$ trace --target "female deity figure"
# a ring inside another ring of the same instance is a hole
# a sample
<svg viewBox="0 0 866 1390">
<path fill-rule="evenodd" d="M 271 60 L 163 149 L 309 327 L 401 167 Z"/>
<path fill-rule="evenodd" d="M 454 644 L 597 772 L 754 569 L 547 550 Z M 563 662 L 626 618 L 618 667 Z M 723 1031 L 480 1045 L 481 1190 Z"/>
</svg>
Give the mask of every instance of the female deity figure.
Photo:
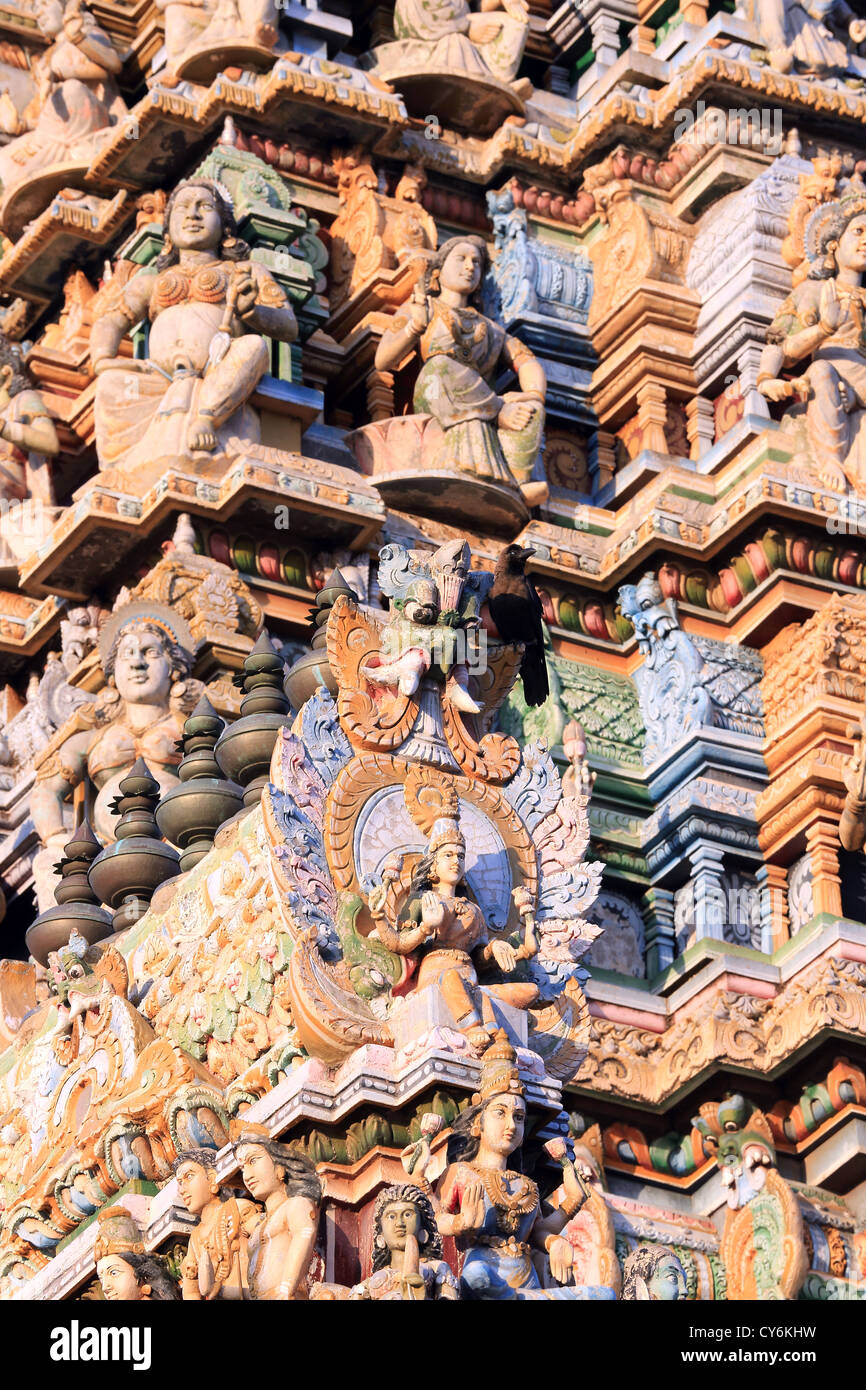
<svg viewBox="0 0 866 1390">
<path fill-rule="evenodd" d="M 626 1301 L 673 1301 L 684 1300 L 687 1296 L 686 1276 L 680 1260 L 670 1249 L 658 1244 L 641 1244 L 629 1254 L 624 1265 L 622 1299 Z"/>
<path fill-rule="evenodd" d="M 395 42 L 383 45 L 377 51 L 380 75 L 387 80 L 388 72 L 407 69 L 440 70 L 509 83 L 516 77 L 529 28 L 529 7 L 525 0 L 480 0 L 476 12 L 467 0 L 396 0 L 394 15 Z"/>
<path fill-rule="evenodd" d="M 863 426 L 866 399 L 866 292 L 862 281 L 866 266 L 866 199 L 856 194 L 817 208 L 807 223 L 804 238 L 806 254 L 812 265 L 808 275 L 783 303 L 768 333 L 768 343 L 762 354 L 758 388 L 770 401 L 805 401 L 805 430 L 809 448 L 822 481 L 829 487 L 844 491 L 849 483 L 858 491 L 866 487 L 866 441 Z M 811 356 L 811 362 L 800 376 L 785 380 L 780 372 Z M 796 407 L 791 421 L 804 412 Z"/>
<path fill-rule="evenodd" d="M 449 238 L 429 262 L 424 290 L 417 289 L 407 311 L 381 339 L 374 362 L 378 371 L 394 371 L 416 347 L 423 363 L 414 389 L 413 410 L 436 418 L 445 435 L 430 464 L 434 469 L 455 470 L 507 486 L 519 486 L 528 505 L 537 506 L 547 495 L 547 484 L 530 480 L 542 438 L 545 414 L 546 373 L 528 348 L 479 311 L 478 294 L 488 260 L 485 241 L 473 235 Z M 520 390 L 500 396 L 492 389 L 495 378 L 505 366 L 515 369 Z"/>
<path fill-rule="evenodd" d="M 173 1165 L 180 1199 L 187 1211 L 197 1218 L 197 1224 L 191 1234 L 187 1252 L 181 1266 L 183 1300 L 188 1301 L 241 1300 L 249 1296 L 247 1277 L 247 1236 L 259 1219 L 260 1213 L 253 1203 L 230 1196 L 223 1200 L 216 1174 L 216 1154 L 211 1150 L 196 1149 L 179 1153 Z"/>
<path fill-rule="evenodd" d="M 743 9 L 745 16 L 755 24 L 768 51 L 771 66 L 779 72 L 802 72 L 823 76 L 866 75 L 866 60 L 849 50 L 866 40 L 866 22 L 855 13 L 844 0 L 753 0 L 746 0 Z"/>
<path fill-rule="evenodd" d="M 10 141 L 0 152 L 0 182 L 6 190 L 48 166 L 80 159 L 89 162 L 111 127 L 128 115 L 128 108 L 119 93 L 114 78 L 121 68 L 121 59 L 108 35 L 99 27 L 83 0 L 69 0 L 64 7 L 60 0 L 35 0 L 34 8 L 40 31 L 53 41 L 36 64 L 36 94 L 21 118 L 27 132 Z"/>
<path fill-rule="evenodd" d="M 374 1207 L 374 1238 L 371 1276 L 353 1287 L 349 1296 L 354 1301 L 445 1299 L 454 1300 L 459 1298 L 458 1280 L 442 1257 L 442 1245 L 434 1211 L 429 1198 L 417 1187 L 406 1184 L 389 1186 L 381 1191 Z"/>
<path fill-rule="evenodd" d="M 59 453 L 60 446 L 54 421 L 40 392 L 35 389 L 16 347 L 0 334 L 0 473 L 0 499 L 16 502 L 31 497 L 47 505 L 55 503 L 49 467 L 44 460 Z"/>
<path fill-rule="evenodd" d="M 520 961 L 538 952 L 530 925 L 524 943 L 518 947 L 505 940 L 489 940 L 484 914 L 476 902 L 469 897 L 465 877 L 466 844 L 456 817 L 445 817 L 434 822 L 426 855 L 418 862 L 411 881 L 409 902 L 393 926 L 389 921 L 389 884 L 373 891 L 368 900 L 379 938 L 388 949 L 402 955 L 422 952 L 417 977 L 418 990 L 437 985 L 457 1024 L 473 1048 L 486 1048 L 497 1025 L 489 1002 L 478 987 L 477 969 L 494 968 L 511 975 Z M 486 986 L 489 992 L 515 1008 L 528 1008 L 538 996 L 537 986 L 531 982 L 517 981 Z"/>
<path fill-rule="evenodd" d="M 31 802 L 31 815 L 42 842 L 58 853 L 69 833 L 64 827 L 63 805 L 72 790 L 88 777 L 97 791 L 91 821 L 100 839 L 113 840 L 115 823 L 111 808 L 121 780 L 141 756 L 164 792 L 177 783 L 178 745 L 185 718 L 200 696 L 200 683 L 189 679 L 195 642 L 185 622 L 169 607 L 139 601 L 120 608 L 104 625 L 99 639 L 102 663 L 108 684 L 95 701 L 79 707 L 56 734 L 36 762 L 36 783 Z"/>
<path fill-rule="evenodd" d="M 401 1156 L 405 1171 L 431 1197 L 440 1234 L 454 1236 L 465 1254 L 460 1281 L 461 1298 L 478 1300 L 607 1299 L 615 1297 L 613 1290 L 594 1286 L 567 1286 L 572 1276 L 572 1246 L 561 1234 L 587 1197 L 573 1164 L 563 1164 L 563 1198 L 557 1208 L 542 1203 L 536 1182 L 518 1170 L 509 1167 L 509 1160 L 521 1149 L 527 1110 L 514 1052 L 502 1032 L 482 1061 L 480 1092 L 455 1121 L 448 1146 L 448 1164 L 434 1195 L 423 1177 L 430 1160 L 429 1144 L 423 1139 L 407 1147 Z M 544 1287 L 548 1271 L 559 1287 Z"/>
<path fill-rule="evenodd" d="M 101 469 L 117 467 L 143 484 L 168 461 L 187 460 L 200 467 L 216 457 L 239 452 L 260 440 L 259 419 L 246 403 L 270 365 L 267 338 L 290 342 L 297 336 L 297 320 L 283 291 L 265 268 L 250 261 L 248 245 L 239 239 L 229 198 L 213 181 L 197 179 L 180 184 L 166 204 L 164 249 L 153 266 L 142 269 L 125 283 L 116 306 L 93 323 L 90 352 L 96 377 L 95 416 L 97 449 Z M 117 357 L 125 333 L 145 317 L 150 324 L 147 359 Z"/>
<path fill-rule="evenodd" d="M 159 1259 L 154 1256 L 127 1252 L 106 1255 L 97 1262 L 97 1272 L 105 1299 L 109 1301 L 178 1301 L 181 1297 L 181 1292 Z"/>
<path fill-rule="evenodd" d="M 269 1139 L 265 1131 L 251 1125 L 242 1129 L 233 1147 L 240 1164 L 244 1184 L 254 1199 L 264 1204 L 264 1211 L 250 1233 L 248 1243 L 248 1276 L 250 1295 L 254 1300 L 304 1300 L 309 1294 L 307 1278 L 315 1244 L 322 1193 L 321 1184 L 310 1161 L 291 1147 Z"/>
</svg>

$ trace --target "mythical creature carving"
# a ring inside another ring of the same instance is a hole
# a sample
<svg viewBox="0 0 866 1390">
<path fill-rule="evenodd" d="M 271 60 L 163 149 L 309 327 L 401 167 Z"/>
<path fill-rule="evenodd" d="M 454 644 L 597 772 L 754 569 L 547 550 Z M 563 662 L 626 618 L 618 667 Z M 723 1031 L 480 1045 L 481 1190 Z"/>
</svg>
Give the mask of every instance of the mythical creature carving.
<svg viewBox="0 0 866 1390">
<path fill-rule="evenodd" d="M 421 201 L 427 182 L 423 167 L 406 165 L 392 199 L 380 193 L 378 178 L 364 151 L 358 148 L 335 158 L 334 167 L 337 173 L 340 210 L 330 229 L 331 247 L 330 270 L 330 305 L 333 312 L 379 272 L 416 262 L 416 278 L 423 270 L 425 261 L 436 248 L 437 236 L 434 220 Z"/>
<path fill-rule="evenodd" d="M 585 252 L 566 249 L 530 236 L 528 218 L 525 209 L 516 205 L 512 188 L 507 187 L 501 191 L 487 193 L 487 205 L 493 226 L 496 251 L 488 277 L 488 284 L 494 304 L 498 300 L 496 317 L 508 323 L 526 314 L 539 314 L 581 324 L 587 323 L 592 294 L 592 264 Z"/>
<path fill-rule="evenodd" d="M 730 1301 L 796 1299 L 808 1267 L 802 1216 L 796 1195 L 778 1172 L 770 1128 L 764 1115 L 750 1105 L 741 1095 L 732 1095 L 719 1104 L 707 1103 L 692 1123 L 703 1136 L 705 1153 L 716 1157 L 728 1200 L 720 1251 L 727 1273 L 727 1296 Z"/>
</svg>

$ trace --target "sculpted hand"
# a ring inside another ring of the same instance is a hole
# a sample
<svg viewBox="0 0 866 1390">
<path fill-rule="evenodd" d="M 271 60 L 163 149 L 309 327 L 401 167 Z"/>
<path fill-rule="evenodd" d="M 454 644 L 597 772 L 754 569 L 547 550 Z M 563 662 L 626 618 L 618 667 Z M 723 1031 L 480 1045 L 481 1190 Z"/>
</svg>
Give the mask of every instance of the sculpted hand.
<svg viewBox="0 0 866 1390">
<path fill-rule="evenodd" d="M 444 905 L 433 891 L 428 891 L 421 896 L 422 925 L 429 930 L 434 930 L 443 924 L 445 913 Z"/>
<path fill-rule="evenodd" d="M 460 1230 L 466 1232 L 478 1230 L 484 1223 L 484 1213 L 483 1188 L 479 1179 L 472 1179 L 467 1184 L 462 1193 L 459 1215 Z"/>
<path fill-rule="evenodd" d="M 414 335 L 420 337 L 427 327 L 430 320 L 430 313 L 427 303 L 426 296 L 421 295 L 411 299 L 408 305 L 408 325 Z"/>
<path fill-rule="evenodd" d="M 429 1141 L 423 1137 L 421 1139 L 408 1145 L 401 1152 L 400 1157 L 402 1165 L 408 1177 L 415 1176 L 417 1180 L 423 1178 L 431 1158 L 431 1151 Z"/>
<path fill-rule="evenodd" d="M 258 291 L 256 282 L 250 269 L 239 272 L 235 285 L 235 302 L 238 315 L 242 317 L 250 313 L 255 306 Z"/>
<path fill-rule="evenodd" d="M 564 1237 L 558 1236 L 549 1241 L 548 1251 L 551 1273 L 554 1279 L 561 1284 L 568 1284 L 572 1278 L 573 1252 L 571 1244 Z"/>
<path fill-rule="evenodd" d="M 823 286 L 820 298 L 820 325 L 825 334 L 829 337 L 838 328 L 843 316 L 843 309 L 839 300 L 834 280 L 827 280 Z"/>
<path fill-rule="evenodd" d="M 491 953 L 496 963 L 504 973 L 511 973 L 517 965 L 517 952 L 509 943 L 502 941 L 492 941 L 490 947 Z"/>
<path fill-rule="evenodd" d="M 513 431 L 520 431 L 527 427 L 531 420 L 536 407 L 533 403 L 519 400 L 513 400 L 505 402 L 499 414 L 498 423 L 501 428 Z"/>
<path fill-rule="evenodd" d="M 571 1209 L 574 1213 L 581 1208 L 587 1199 L 588 1194 L 581 1182 L 582 1177 L 585 1183 L 593 1176 L 588 1167 L 578 1161 L 574 1164 L 566 1164 L 563 1168 L 563 1187 Z"/>
<path fill-rule="evenodd" d="M 850 22 L 848 33 L 853 43 L 859 44 L 866 40 L 866 20 L 860 19 L 855 19 Z"/>
</svg>

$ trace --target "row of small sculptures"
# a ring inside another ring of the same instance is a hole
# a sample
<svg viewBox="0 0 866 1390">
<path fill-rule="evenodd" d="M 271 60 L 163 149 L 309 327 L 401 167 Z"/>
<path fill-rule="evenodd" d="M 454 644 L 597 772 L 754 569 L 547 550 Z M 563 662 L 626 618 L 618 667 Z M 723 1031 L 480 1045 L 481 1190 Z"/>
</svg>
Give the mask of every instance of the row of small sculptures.
<svg viewBox="0 0 866 1390">
<path fill-rule="evenodd" d="M 313 1281 L 312 1275 L 322 1184 L 309 1160 L 291 1146 L 271 1140 L 258 1126 L 240 1124 L 233 1146 L 248 1197 L 221 1190 L 211 1149 L 179 1153 L 174 1165 L 179 1199 L 196 1221 L 182 1265 L 179 1289 L 160 1259 L 129 1248 L 129 1242 L 97 1241 L 97 1271 L 104 1297 L 110 1300 L 288 1300 L 471 1299 L 482 1300 L 613 1299 L 614 1289 L 572 1283 L 573 1247 L 562 1233 L 590 1194 L 584 1175 L 567 1156 L 565 1140 L 550 1140 L 547 1149 L 563 1168 L 557 1206 L 542 1200 L 536 1182 L 508 1164 L 519 1157 L 526 1117 L 525 1097 L 513 1050 L 502 1033 L 484 1057 L 479 1094 L 456 1121 L 449 1139 L 447 1167 L 434 1189 L 424 1176 L 431 1161 L 430 1140 L 442 1123 L 439 1116 L 423 1117 L 421 1138 L 400 1155 L 409 1182 L 384 1188 L 374 1208 L 372 1267 L 368 1276 L 352 1287 Z M 625 1263 L 623 1298 L 667 1301 L 686 1297 L 685 1275 L 677 1256 L 662 1246 L 642 1246 Z M 454 1237 L 463 1257 L 459 1279 L 442 1257 L 442 1237 Z"/>
</svg>

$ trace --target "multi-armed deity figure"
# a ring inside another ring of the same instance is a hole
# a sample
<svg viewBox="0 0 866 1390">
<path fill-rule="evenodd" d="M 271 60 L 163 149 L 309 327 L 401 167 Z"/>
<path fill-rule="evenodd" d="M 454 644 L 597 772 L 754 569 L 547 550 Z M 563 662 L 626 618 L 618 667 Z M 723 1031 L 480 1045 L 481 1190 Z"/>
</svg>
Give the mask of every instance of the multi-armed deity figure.
<svg viewBox="0 0 866 1390">
<path fill-rule="evenodd" d="M 568 1285 L 572 1275 L 573 1247 L 561 1233 L 586 1199 L 587 1191 L 571 1162 L 563 1162 L 562 1196 L 557 1208 L 542 1202 L 536 1182 L 508 1164 L 523 1144 L 526 1116 L 525 1092 L 514 1052 L 503 1032 L 485 1054 L 482 1064 L 480 1088 L 471 1107 L 458 1115 L 448 1147 L 448 1165 L 434 1194 L 423 1177 L 430 1159 L 430 1147 L 424 1139 L 408 1146 L 401 1155 L 408 1175 L 427 1189 L 435 1210 L 440 1234 L 456 1237 L 464 1256 L 460 1284 L 462 1298 L 487 1300 L 614 1298 L 613 1289 Z"/>
<path fill-rule="evenodd" d="M 248 1275 L 250 1296 L 257 1300 L 301 1300 L 308 1296 L 307 1276 L 315 1245 L 322 1188 L 312 1164 L 292 1147 L 273 1141 L 258 1126 L 241 1124 L 234 1146 L 245 1185 L 253 1198 L 264 1204 L 264 1211 L 251 1231 L 248 1243 Z"/>
<path fill-rule="evenodd" d="M 181 760 L 178 745 L 184 720 L 201 693 L 199 683 L 189 680 L 195 644 L 186 622 L 173 610 L 164 605 L 141 602 L 122 605 L 103 626 L 100 635 L 100 653 L 108 684 L 96 701 L 78 708 L 40 755 L 31 806 L 32 818 L 43 843 L 57 851 L 67 835 L 62 807 L 71 792 L 87 775 L 98 791 L 92 817 L 95 830 L 103 839 L 113 839 L 115 822 L 111 809 L 121 778 L 141 756 L 164 791 L 178 782 L 174 771 Z"/>
<path fill-rule="evenodd" d="M 51 44 L 35 63 L 36 94 L 20 118 L 21 132 L 0 151 L 0 183 L 4 192 L 40 170 L 75 161 L 88 164 L 113 125 L 129 113 L 114 81 L 123 63 L 108 34 L 101 29 L 83 0 L 37 0 L 33 7 L 40 30 Z"/>
<path fill-rule="evenodd" d="M 249 247 L 238 237 L 229 196 L 212 181 L 199 179 L 180 184 L 166 204 L 164 247 L 154 266 L 141 270 L 125 283 L 116 305 L 92 325 L 91 356 L 98 380 L 95 402 L 96 436 L 100 467 L 134 475 L 137 485 L 155 480 L 168 461 L 215 467 L 260 439 L 259 419 L 247 402 L 270 364 L 266 338 L 290 342 L 297 334 L 296 318 L 282 289 L 263 267 L 249 260 Z M 150 322 L 147 359 L 117 356 L 125 333 L 145 317 Z"/>
<path fill-rule="evenodd" d="M 817 208 L 806 225 L 804 239 L 806 255 L 811 264 L 807 278 L 797 285 L 782 305 L 768 332 L 768 343 L 762 355 L 758 388 L 771 401 L 799 400 L 788 418 L 792 424 L 804 416 L 806 461 L 814 467 L 827 486 L 844 491 L 849 484 L 858 491 L 866 490 L 866 438 L 863 423 L 866 406 L 866 332 L 864 328 L 866 253 L 866 198 L 858 191 Z M 780 372 L 801 362 L 808 363 L 798 376 L 784 380 Z"/>
<path fill-rule="evenodd" d="M 535 506 L 547 496 L 547 484 L 531 478 L 544 428 L 546 377 L 543 369 L 530 350 L 479 310 L 479 292 L 488 262 L 487 246 L 480 237 L 460 236 L 448 240 L 429 261 L 425 284 L 417 288 L 405 312 L 397 316 L 394 327 L 384 334 L 376 354 L 376 369 L 389 372 L 401 364 L 414 349 L 424 362 L 415 385 L 413 404 L 416 413 L 433 416 L 444 432 L 442 443 L 428 464 L 432 469 L 452 471 L 511 486 L 519 486 L 528 505 Z M 501 371 L 509 366 L 516 373 L 519 390 L 499 396 L 492 385 Z"/>
</svg>

